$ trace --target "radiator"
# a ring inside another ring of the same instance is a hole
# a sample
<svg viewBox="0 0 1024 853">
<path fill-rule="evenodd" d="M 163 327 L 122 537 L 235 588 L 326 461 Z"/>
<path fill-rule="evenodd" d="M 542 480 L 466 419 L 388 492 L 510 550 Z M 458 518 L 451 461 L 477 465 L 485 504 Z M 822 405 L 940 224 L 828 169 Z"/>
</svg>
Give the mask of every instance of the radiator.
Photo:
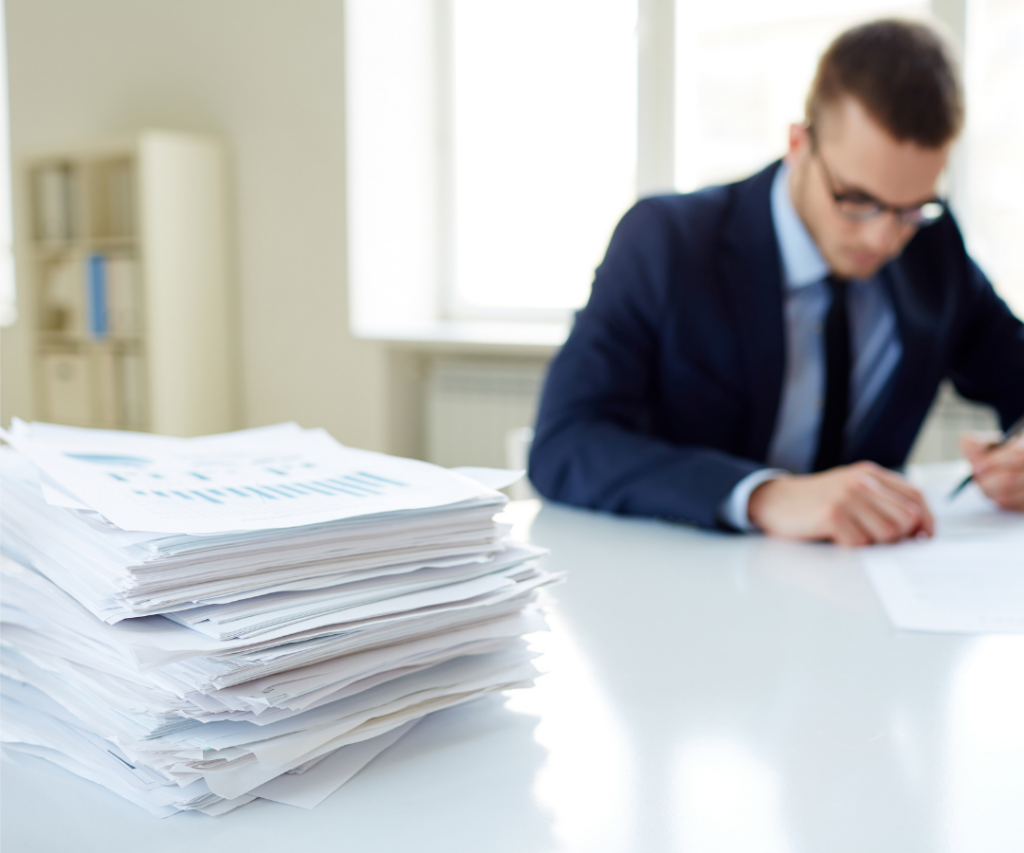
<svg viewBox="0 0 1024 853">
<path fill-rule="evenodd" d="M 546 368 L 542 363 L 502 361 L 480 361 L 437 359 L 428 366 L 425 401 L 426 456 L 429 461 L 447 467 L 461 466 L 518 467 L 523 464 L 523 454 L 519 447 L 524 428 L 532 427 Z"/>
</svg>

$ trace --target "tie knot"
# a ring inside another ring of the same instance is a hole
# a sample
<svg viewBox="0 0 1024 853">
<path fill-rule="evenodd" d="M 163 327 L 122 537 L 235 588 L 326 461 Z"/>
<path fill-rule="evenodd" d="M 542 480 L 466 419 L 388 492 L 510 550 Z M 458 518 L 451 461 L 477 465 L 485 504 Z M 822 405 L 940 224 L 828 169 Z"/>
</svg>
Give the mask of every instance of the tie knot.
<svg viewBox="0 0 1024 853">
<path fill-rule="evenodd" d="M 826 279 L 826 283 L 833 295 L 840 295 L 845 293 L 848 280 L 840 277 L 834 274 L 830 274 Z"/>
</svg>

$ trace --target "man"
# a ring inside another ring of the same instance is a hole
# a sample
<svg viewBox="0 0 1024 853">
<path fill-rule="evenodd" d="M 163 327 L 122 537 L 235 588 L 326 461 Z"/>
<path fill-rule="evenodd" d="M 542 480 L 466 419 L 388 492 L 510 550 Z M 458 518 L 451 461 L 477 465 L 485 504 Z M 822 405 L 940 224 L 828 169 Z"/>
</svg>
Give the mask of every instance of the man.
<svg viewBox="0 0 1024 853">
<path fill-rule="evenodd" d="M 640 201 L 622 220 L 597 271 L 592 294 L 553 365 L 544 391 L 530 462 L 530 477 L 543 496 L 613 512 L 664 517 L 700 524 L 852 546 L 932 534 L 934 521 L 922 495 L 898 473 L 943 379 L 949 376 L 962 396 L 995 406 L 1005 429 L 1024 413 L 1024 325 L 1014 317 L 967 254 L 956 224 L 936 195 L 936 185 L 963 120 L 962 92 L 954 64 L 941 40 L 923 24 L 883 20 L 843 33 L 822 56 L 808 99 L 806 124 L 792 126 L 785 160 L 738 184 Z M 1024 510 L 1024 442 L 995 449 L 974 438 L 963 444 L 980 487 L 1004 507 Z"/>
</svg>

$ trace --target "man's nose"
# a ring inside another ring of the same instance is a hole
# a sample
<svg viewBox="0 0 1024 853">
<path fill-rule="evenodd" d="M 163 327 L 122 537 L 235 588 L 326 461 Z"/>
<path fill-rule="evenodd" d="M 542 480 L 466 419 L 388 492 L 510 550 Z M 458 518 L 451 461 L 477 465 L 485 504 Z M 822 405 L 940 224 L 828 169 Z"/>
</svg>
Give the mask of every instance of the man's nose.
<svg viewBox="0 0 1024 853">
<path fill-rule="evenodd" d="M 863 223 L 862 237 L 871 252 L 888 255 L 895 253 L 900 247 L 907 234 L 908 226 L 899 221 L 895 213 L 887 210 Z"/>
</svg>

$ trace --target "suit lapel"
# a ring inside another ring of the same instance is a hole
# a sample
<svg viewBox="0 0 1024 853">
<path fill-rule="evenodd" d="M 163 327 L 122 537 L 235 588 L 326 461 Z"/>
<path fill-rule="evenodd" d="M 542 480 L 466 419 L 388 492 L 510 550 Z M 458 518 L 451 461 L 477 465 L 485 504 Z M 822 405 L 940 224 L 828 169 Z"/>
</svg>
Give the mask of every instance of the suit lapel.
<svg viewBox="0 0 1024 853">
<path fill-rule="evenodd" d="M 890 378 L 874 403 L 860 432 L 860 437 L 848 451 L 850 460 L 869 458 L 889 467 L 900 467 L 917 433 L 921 413 L 926 412 L 933 398 L 941 368 L 937 368 L 934 350 L 936 316 L 914 290 L 913 283 L 902 259 L 896 259 L 878 273 L 894 307 L 902 350 L 901 358 Z"/>
<path fill-rule="evenodd" d="M 785 344 L 781 261 L 771 213 L 770 189 L 779 164 L 777 163 L 752 178 L 733 186 L 733 202 L 723 233 L 722 280 L 728 291 L 738 333 L 736 338 L 743 368 L 748 400 L 743 456 L 759 461 L 765 460 L 777 416 L 782 389 L 785 357 Z"/>
</svg>

